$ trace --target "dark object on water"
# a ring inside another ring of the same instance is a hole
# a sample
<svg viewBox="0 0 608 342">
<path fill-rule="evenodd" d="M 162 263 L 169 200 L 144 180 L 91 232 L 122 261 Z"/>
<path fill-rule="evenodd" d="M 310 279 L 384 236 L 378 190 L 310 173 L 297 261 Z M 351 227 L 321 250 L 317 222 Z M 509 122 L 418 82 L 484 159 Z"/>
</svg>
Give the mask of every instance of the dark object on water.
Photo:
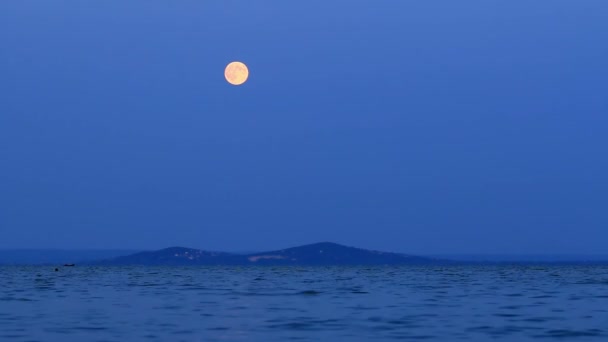
<svg viewBox="0 0 608 342">
<path fill-rule="evenodd" d="M 55 268 L 55 272 L 58 272 L 59 270 L 59 268 Z"/>
<path fill-rule="evenodd" d="M 65 267 L 73 267 L 76 265 L 72 263 L 73 264 L 64 264 Z"/>
</svg>

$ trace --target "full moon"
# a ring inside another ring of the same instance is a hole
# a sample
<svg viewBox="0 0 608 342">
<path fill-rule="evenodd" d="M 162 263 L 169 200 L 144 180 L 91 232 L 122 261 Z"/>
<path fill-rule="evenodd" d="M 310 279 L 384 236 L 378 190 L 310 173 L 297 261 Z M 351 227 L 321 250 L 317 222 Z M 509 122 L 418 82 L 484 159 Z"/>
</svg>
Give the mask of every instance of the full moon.
<svg viewBox="0 0 608 342">
<path fill-rule="evenodd" d="M 249 72 L 247 66 L 241 62 L 235 61 L 228 64 L 225 69 L 225 77 L 227 81 L 231 84 L 236 86 L 244 83 L 248 80 Z"/>
</svg>

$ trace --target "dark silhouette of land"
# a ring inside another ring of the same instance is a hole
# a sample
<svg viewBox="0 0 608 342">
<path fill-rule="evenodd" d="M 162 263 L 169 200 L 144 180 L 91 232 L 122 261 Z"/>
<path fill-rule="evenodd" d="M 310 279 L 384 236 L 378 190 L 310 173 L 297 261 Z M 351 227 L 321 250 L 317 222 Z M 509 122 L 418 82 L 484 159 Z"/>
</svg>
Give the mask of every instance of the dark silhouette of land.
<svg viewBox="0 0 608 342">
<path fill-rule="evenodd" d="M 428 257 L 377 251 L 351 247 L 329 242 L 323 242 L 290 248 L 256 253 L 236 253 L 216 252 L 190 248 L 174 247 L 153 251 L 115 250 L 24 250 L 0 250 L 0 265 L 61 265 L 65 266 L 80 265 L 170 265 L 178 266 L 197 265 L 233 265 L 237 266 L 258 265 L 413 265 L 500 265 L 508 264 L 515 265 L 607 265 L 608 255 L 583 256 L 569 255 L 556 256 L 546 255 L 443 255 Z"/>
<path fill-rule="evenodd" d="M 138 252 L 138 250 L 94 250 L 76 249 L 72 250 L 54 249 L 7 249 L 5 250 L 0 250 L 0 265 L 61 265 L 74 263 L 77 264 L 83 264 L 95 261 L 115 258 L 120 256 L 129 255 Z"/>
<path fill-rule="evenodd" d="M 142 252 L 96 262 L 100 265 L 394 265 L 431 264 L 442 263 L 437 259 L 394 253 L 369 250 L 346 246 L 329 242 L 324 242 L 279 250 L 258 253 L 238 254 L 219 252 L 213 252 L 195 249 L 179 247 L 172 247 L 156 251 Z"/>
</svg>

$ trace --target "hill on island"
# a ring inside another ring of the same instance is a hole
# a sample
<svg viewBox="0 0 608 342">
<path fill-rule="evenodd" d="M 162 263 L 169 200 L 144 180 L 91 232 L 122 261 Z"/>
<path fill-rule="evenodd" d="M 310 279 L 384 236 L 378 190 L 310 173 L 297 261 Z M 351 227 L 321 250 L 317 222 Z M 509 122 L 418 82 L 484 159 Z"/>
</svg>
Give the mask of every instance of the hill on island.
<svg viewBox="0 0 608 342">
<path fill-rule="evenodd" d="M 245 254 L 239 254 L 220 252 L 213 252 L 196 249 L 179 247 L 173 247 L 155 251 L 142 252 L 101 261 L 94 263 L 100 265 L 178 265 L 182 266 L 191 265 L 331 265 L 397 265 L 430 264 L 441 263 L 435 259 L 388 252 L 383 252 L 351 247 L 329 242 L 323 242 L 296 247 L 266 252 Z"/>
</svg>

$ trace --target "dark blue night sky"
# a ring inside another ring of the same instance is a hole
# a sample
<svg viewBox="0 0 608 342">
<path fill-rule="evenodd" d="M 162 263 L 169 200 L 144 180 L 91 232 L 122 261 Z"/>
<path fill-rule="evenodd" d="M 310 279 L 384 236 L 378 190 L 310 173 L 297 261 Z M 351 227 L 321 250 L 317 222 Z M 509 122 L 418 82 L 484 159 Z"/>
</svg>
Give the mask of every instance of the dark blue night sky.
<svg viewBox="0 0 608 342">
<path fill-rule="evenodd" d="M 8 0 L 0 2 L 0 248 L 159 248 L 176 245 L 217 250 L 262 250 L 322 241 L 333 241 L 360 247 L 412 253 L 605 253 L 608 233 L 608 0 L 352 1 L 26 1 Z M 223 78 L 224 65 L 234 60 L 244 61 L 252 72 L 246 85 L 230 87 Z"/>
</svg>

